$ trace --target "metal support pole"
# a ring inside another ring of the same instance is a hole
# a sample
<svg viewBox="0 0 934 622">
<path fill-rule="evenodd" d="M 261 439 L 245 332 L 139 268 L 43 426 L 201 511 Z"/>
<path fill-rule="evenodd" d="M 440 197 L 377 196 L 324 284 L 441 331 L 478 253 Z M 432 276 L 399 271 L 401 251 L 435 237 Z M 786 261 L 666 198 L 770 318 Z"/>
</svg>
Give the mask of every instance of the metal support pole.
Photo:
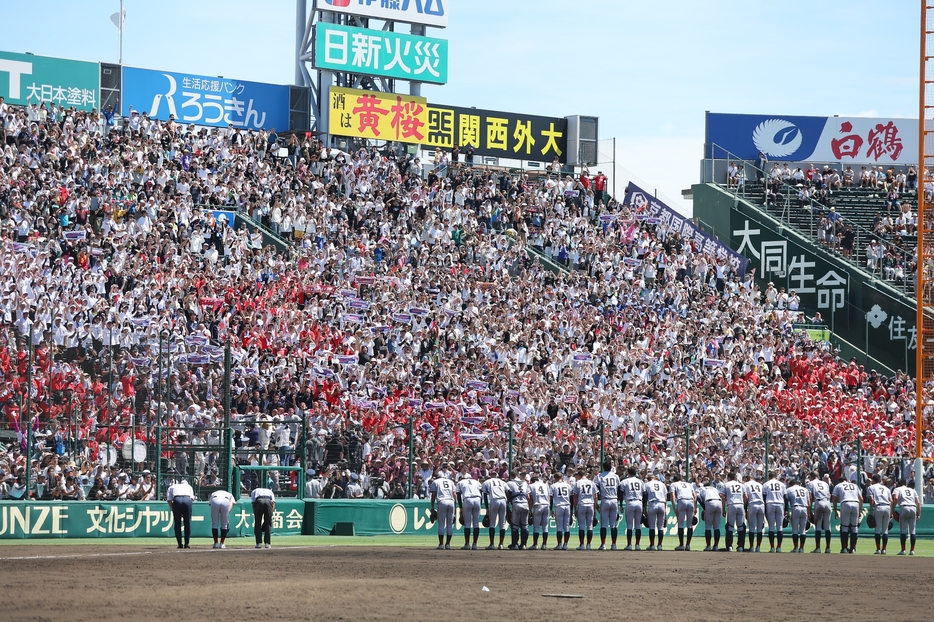
<svg viewBox="0 0 934 622">
<path fill-rule="evenodd" d="M 509 426 L 508 449 L 508 464 L 509 476 L 511 477 L 513 469 L 513 425 L 511 420 L 509 420 Z"/>
<path fill-rule="evenodd" d="M 296 30 L 295 53 L 295 75 L 294 82 L 296 86 L 304 86 L 304 79 L 302 71 L 302 62 L 300 59 L 304 51 L 302 47 L 305 32 L 307 15 L 307 9 L 306 0 L 296 0 Z"/>
<path fill-rule="evenodd" d="M 765 451 L 764 462 L 766 477 L 769 477 L 769 446 L 770 432 L 767 428 L 764 435 L 765 437 Z"/>
<path fill-rule="evenodd" d="M 296 449 L 298 449 L 300 441 L 301 453 L 300 462 L 302 470 L 303 476 L 307 476 L 308 467 L 307 460 L 307 441 L 308 437 L 307 420 L 307 409 L 303 409 L 301 419 L 302 430 L 296 441 Z M 299 488 L 299 498 L 304 500 L 304 485 Z M 231 452 L 233 452 L 233 448 L 231 445 Z M 230 463 L 233 464 L 233 458 Z M 236 495 L 234 491 L 230 491 Z"/>
<path fill-rule="evenodd" d="M 413 499 L 415 498 L 413 487 L 414 450 L 414 417 L 410 414 L 408 422 L 408 498 Z"/>
<path fill-rule="evenodd" d="M 691 481 L 690 472 L 690 428 L 686 424 L 685 428 L 685 481 L 689 482 Z"/>
<path fill-rule="evenodd" d="M 109 358 L 108 398 L 108 424 L 113 426 L 113 358 L 114 350 L 113 327 L 111 324 L 110 333 Z"/>
<path fill-rule="evenodd" d="M 233 486 L 233 436 L 231 422 L 231 353 L 230 338 L 228 333 L 225 350 L 224 391 L 224 430 L 223 435 L 227 449 L 227 465 L 226 474 L 228 485 L 228 491 L 236 496 Z M 299 477 L 298 478 L 298 485 L 304 490 Z M 301 491 L 298 496 L 301 498 Z"/>
<path fill-rule="evenodd" d="M 862 489 L 863 485 L 862 473 L 863 471 L 862 444 L 863 439 L 862 434 L 859 434 L 857 444 L 857 467 L 856 482 L 860 489 L 862 495 L 863 493 Z"/>
<path fill-rule="evenodd" d="M 162 426 L 160 422 L 156 429 L 156 470 L 155 497 L 157 500 L 161 499 L 162 465 L 161 457 L 162 455 Z"/>
<path fill-rule="evenodd" d="M 600 439 L 601 444 L 600 453 L 600 457 L 601 469 L 603 463 L 605 459 L 605 422 L 601 414 Z"/>
<path fill-rule="evenodd" d="M 617 195 L 616 194 L 616 137 L 613 137 L 613 159 L 612 163 L 613 179 L 613 191 L 614 199 Z"/>
<path fill-rule="evenodd" d="M 30 327 L 28 338 L 28 360 L 25 411 L 21 413 L 21 421 L 25 417 L 26 425 L 26 500 L 30 500 L 31 480 L 32 471 L 31 467 L 33 448 L 33 424 L 31 414 L 31 399 L 32 383 L 33 361 L 32 327 Z"/>
</svg>

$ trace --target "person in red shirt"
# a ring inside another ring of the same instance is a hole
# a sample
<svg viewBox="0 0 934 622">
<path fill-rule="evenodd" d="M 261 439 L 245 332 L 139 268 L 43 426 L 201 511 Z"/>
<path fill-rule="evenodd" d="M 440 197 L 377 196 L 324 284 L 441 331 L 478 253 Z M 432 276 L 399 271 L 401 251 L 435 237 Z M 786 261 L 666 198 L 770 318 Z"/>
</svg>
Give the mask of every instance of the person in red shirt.
<svg viewBox="0 0 934 622">
<path fill-rule="evenodd" d="M 606 194 L 607 178 L 601 171 L 598 171 L 598 175 L 594 177 L 593 182 L 594 193 L 596 202 L 605 204 L 608 199 L 608 195 Z"/>
</svg>

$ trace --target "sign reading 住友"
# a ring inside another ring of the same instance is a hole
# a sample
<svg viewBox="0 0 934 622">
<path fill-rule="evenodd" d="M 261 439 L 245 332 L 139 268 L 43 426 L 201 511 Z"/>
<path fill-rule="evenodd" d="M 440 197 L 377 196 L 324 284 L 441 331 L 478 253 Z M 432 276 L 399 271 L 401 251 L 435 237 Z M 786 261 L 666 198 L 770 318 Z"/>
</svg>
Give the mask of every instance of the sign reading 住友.
<svg viewBox="0 0 934 622">
<path fill-rule="evenodd" d="M 330 117 L 329 130 L 331 134 L 361 138 L 420 144 L 425 142 L 427 134 L 427 102 L 425 98 L 399 94 L 360 90 L 340 87 L 330 87 Z"/>
<path fill-rule="evenodd" d="M 450 0 L 317 0 L 316 9 L 323 11 L 327 11 L 391 21 L 398 21 L 442 28 L 446 28 L 448 24 L 448 16 L 446 10 Z"/>
<path fill-rule="evenodd" d="M 137 111 L 146 112 L 152 119 L 167 120 L 171 114 L 177 122 L 219 127 L 231 125 L 245 129 L 289 129 L 289 86 L 284 86 L 214 77 L 123 67 L 123 90 L 122 115 L 130 115 L 130 107 Z"/>
<path fill-rule="evenodd" d="M 319 22 L 316 27 L 315 66 L 319 68 L 429 83 L 446 84 L 448 74 L 448 42 L 440 39 Z"/>
<path fill-rule="evenodd" d="M 706 121 L 706 142 L 705 157 L 719 159 L 738 159 L 755 160 L 761 151 L 771 160 L 799 162 L 833 162 L 865 164 L 915 164 L 918 158 L 918 124 L 916 119 L 758 115 L 708 113 Z"/>
<path fill-rule="evenodd" d="M 428 106 L 428 130 L 425 145 L 442 149 L 451 149 L 457 144 L 462 151 L 471 146 L 476 155 L 535 161 L 552 161 L 556 155 L 562 163 L 567 161 L 567 119 L 556 118 L 433 104 Z"/>
<path fill-rule="evenodd" d="M 100 65 L 96 63 L 6 52 L 0 52 L 0 96 L 9 104 L 24 106 L 35 103 L 51 103 L 68 108 L 73 107 L 79 110 L 89 111 L 98 107 L 100 84 Z"/>
</svg>

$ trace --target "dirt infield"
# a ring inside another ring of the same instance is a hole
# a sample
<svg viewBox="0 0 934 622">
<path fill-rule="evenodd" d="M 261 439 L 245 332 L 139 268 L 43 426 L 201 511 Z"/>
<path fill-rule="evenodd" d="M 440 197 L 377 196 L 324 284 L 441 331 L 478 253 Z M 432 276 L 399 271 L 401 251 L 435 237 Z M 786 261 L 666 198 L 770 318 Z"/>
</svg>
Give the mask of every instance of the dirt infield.
<svg viewBox="0 0 934 622">
<path fill-rule="evenodd" d="M 274 619 L 354 620 L 375 619 L 434 620 L 443 618 L 536 620 L 584 618 L 658 620 L 802 619 L 818 614 L 837 618 L 915 620 L 928 619 L 923 579 L 934 571 L 934 558 L 824 555 L 653 552 L 451 551 L 399 547 L 277 547 L 262 551 L 235 545 L 223 552 L 201 545 L 186 551 L 163 547 L 111 547 L 23 545 L 0 548 L 0 575 L 5 595 L 0 610 L 0 620 L 235 620 Z M 544 598 L 543 593 L 580 594 L 582 599 Z"/>
</svg>

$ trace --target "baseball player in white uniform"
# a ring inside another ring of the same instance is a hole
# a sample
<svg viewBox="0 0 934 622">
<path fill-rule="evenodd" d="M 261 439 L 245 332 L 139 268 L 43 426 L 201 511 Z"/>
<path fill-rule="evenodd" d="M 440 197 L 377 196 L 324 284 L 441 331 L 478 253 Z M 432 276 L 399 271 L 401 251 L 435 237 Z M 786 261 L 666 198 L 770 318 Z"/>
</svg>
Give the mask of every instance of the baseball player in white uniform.
<svg viewBox="0 0 934 622">
<path fill-rule="evenodd" d="M 576 508 L 579 534 L 579 546 L 576 550 L 585 550 L 584 542 L 586 533 L 586 549 L 590 551 L 593 534 L 593 521 L 597 489 L 595 483 L 588 478 L 589 473 L 585 469 L 581 469 L 576 482 L 572 490 L 572 498 L 574 507 Z"/>
<path fill-rule="evenodd" d="M 572 519 L 572 488 L 563 478 L 563 474 L 556 469 L 554 482 L 550 488 L 550 493 L 552 510 L 555 518 L 558 544 L 553 549 L 558 550 L 567 550 L 567 545 L 569 538 Z"/>
<path fill-rule="evenodd" d="M 735 470 L 730 470 L 729 479 L 724 486 L 721 496 L 721 501 L 726 509 L 726 552 L 732 552 L 733 544 L 734 530 L 738 531 L 738 548 L 740 552 L 744 551 L 746 531 L 745 518 L 745 507 L 747 499 L 746 491 Z"/>
<path fill-rule="evenodd" d="M 525 550 L 528 539 L 529 511 L 529 485 L 525 478 L 526 473 L 524 469 L 512 473 L 512 478 L 507 486 L 507 500 L 512 505 L 511 520 L 511 527 L 512 537 L 511 544 L 508 548 L 512 550 Z"/>
<path fill-rule="evenodd" d="M 876 473 L 872 477 L 873 484 L 869 486 L 867 492 L 870 505 L 870 511 L 873 516 L 875 524 L 875 530 L 876 555 L 882 555 L 886 554 L 888 539 L 889 523 L 891 516 L 892 504 L 892 494 L 888 486 L 882 483 L 882 474 Z"/>
<path fill-rule="evenodd" d="M 635 533 L 635 550 L 640 551 L 643 504 L 644 482 L 636 476 L 638 471 L 634 465 L 627 468 L 628 477 L 619 484 L 619 488 L 623 495 L 626 505 L 625 512 L 627 545 L 624 550 L 633 551 L 632 540 Z"/>
<path fill-rule="evenodd" d="M 681 480 L 680 474 L 676 474 L 673 478 L 673 482 L 671 486 L 671 499 L 677 518 L 679 544 L 675 551 L 690 551 L 690 545 L 693 535 L 693 528 L 696 510 L 696 494 L 693 486 L 689 483 Z M 685 542 L 685 529 L 687 533 L 687 539 Z"/>
<path fill-rule="evenodd" d="M 211 514 L 212 526 L 212 534 L 214 542 L 212 549 L 226 549 L 225 541 L 229 530 L 229 514 L 235 505 L 236 501 L 233 495 L 227 491 L 223 490 L 218 490 L 211 494 L 209 501 Z"/>
<path fill-rule="evenodd" d="M 841 554 L 851 554 L 855 552 L 858 535 L 858 528 L 860 520 L 860 511 L 864 500 L 857 484 L 845 481 L 836 485 L 832 494 L 832 500 L 835 515 L 840 519 Z"/>
<path fill-rule="evenodd" d="M 765 517 L 765 499 L 762 486 L 750 473 L 746 479 L 744 486 L 747 502 L 747 512 L 746 512 L 748 524 L 749 544 L 746 552 L 760 552 L 761 544 L 763 537 Z"/>
<path fill-rule="evenodd" d="M 601 544 L 598 550 L 605 551 L 606 547 L 607 525 L 611 532 L 611 550 L 617 550 L 618 522 L 619 518 L 618 493 L 620 482 L 619 478 L 613 470 L 611 460 L 607 459 L 603 463 L 603 471 L 595 478 L 600 502 L 600 534 Z"/>
<path fill-rule="evenodd" d="M 906 555 L 906 544 L 909 538 L 911 547 L 908 555 L 914 556 L 915 552 L 916 536 L 915 530 L 917 521 L 921 516 L 921 503 L 916 492 L 910 482 L 900 479 L 893 495 L 893 501 L 899 508 L 898 516 L 900 535 L 901 549 L 898 555 Z"/>
<path fill-rule="evenodd" d="M 431 496 L 431 511 L 434 512 L 437 504 L 437 524 L 439 544 L 437 550 L 451 549 L 450 542 L 452 538 L 455 508 L 456 488 L 454 482 L 449 479 L 439 472 L 438 476 L 428 485 Z"/>
<path fill-rule="evenodd" d="M 806 539 L 808 516 L 810 505 L 810 494 L 807 489 L 799 485 L 797 480 L 792 479 L 786 490 L 785 498 L 790 510 L 790 518 L 794 548 L 792 553 L 803 553 L 804 545 Z"/>
<path fill-rule="evenodd" d="M 549 533 L 550 507 L 551 500 L 550 495 L 550 487 L 544 480 L 542 474 L 539 473 L 530 487 L 530 498 L 532 505 L 533 535 L 533 543 L 529 550 L 538 550 L 539 533 L 542 537 L 542 542 L 541 549 L 545 551 Z"/>
<path fill-rule="evenodd" d="M 497 528 L 499 532 L 499 550 L 503 549 L 506 530 L 507 490 L 507 483 L 498 477 L 494 476 L 485 481 L 483 485 L 483 501 L 487 511 L 487 515 L 490 543 L 486 550 L 495 550 L 494 540 Z"/>
<path fill-rule="evenodd" d="M 460 507 L 465 543 L 461 550 L 476 549 L 480 531 L 480 514 L 482 495 L 482 487 L 479 481 L 473 478 L 470 473 L 466 463 L 462 466 L 460 480 L 456 483 L 457 500 Z M 473 538 L 471 547 L 470 540 L 471 534 Z"/>
<path fill-rule="evenodd" d="M 783 540 L 783 526 L 786 485 L 779 480 L 780 471 L 776 470 L 771 472 L 772 478 L 764 484 L 766 507 L 766 517 L 768 525 L 768 536 L 770 547 L 770 553 L 776 552 L 780 553 Z M 778 542 L 777 548 L 775 545 L 776 534 Z"/>
<path fill-rule="evenodd" d="M 830 501 L 831 491 L 828 483 L 820 479 L 817 471 L 811 471 L 811 478 L 806 487 L 811 495 L 812 509 L 811 515 L 815 530 L 815 548 L 811 553 L 821 553 L 821 534 L 823 531 L 825 538 L 825 554 L 831 553 L 830 543 L 831 539 L 830 519 L 832 510 Z"/>
<path fill-rule="evenodd" d="M 703 500 L 704 506 L 705 538 L 706 544 L 705 551 L 714 551 L 718 550 L 720 537 L 720 524 L 723 517 L 723 508 L 721 492 L 712 476 L 711 477 L 709 483 L 701 489 L 699 496 Z M 713 535 L 713 544 L 711 547 L 711 538 Z"/>
<path fill-rule="evenodd" d="M 662 543 L 666 526 L 668 490 L 664 483 L 658 480 L 654 472 L 650 472 L 645 487 L 647 495 L 647 503 L 646 510 L 648 518 L 648 532 L 650 544 L 647 550 L 662 551 Z"/>
</svg>

